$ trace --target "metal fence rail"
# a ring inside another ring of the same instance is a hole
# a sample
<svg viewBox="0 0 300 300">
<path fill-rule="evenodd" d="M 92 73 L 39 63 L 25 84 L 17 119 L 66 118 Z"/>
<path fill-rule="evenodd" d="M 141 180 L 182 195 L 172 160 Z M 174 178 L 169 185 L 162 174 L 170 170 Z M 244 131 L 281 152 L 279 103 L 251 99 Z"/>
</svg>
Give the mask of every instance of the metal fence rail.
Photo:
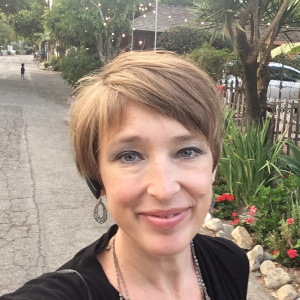
<svg viewBox="0 0 300 300">
<path fill-rule="evenodd" d="M 280 100 L 274 99 L 273 101 L 267 102 L 267 114 L 271 116 L 270 128 L 269 133 L 272 141 L 276 141 L 284 134 L 286 139 L 293 141 L 299 148 L 300 144 L 300 99 L 298 102 L 290 101 L 286 99 Z M 243 88 L 239 88 L 233 89 L 232 87 L 224 91 L 224 99 L 226 104 L 230 109 L 235 111 L 235 120 L 242 130 L 245 126 L 246 122 L 245 114 L 246 106 Z M 287 146 L 287 153 L 289 153 L 289 149 Z"/>
</svg>

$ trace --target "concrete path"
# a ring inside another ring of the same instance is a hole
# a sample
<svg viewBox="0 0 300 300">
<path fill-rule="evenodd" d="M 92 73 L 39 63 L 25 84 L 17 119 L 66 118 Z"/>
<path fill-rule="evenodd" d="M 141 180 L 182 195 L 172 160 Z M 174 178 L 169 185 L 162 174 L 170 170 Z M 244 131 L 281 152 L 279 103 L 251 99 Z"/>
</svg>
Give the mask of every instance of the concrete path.
<svg viewBox="0 0 300 300">
<path fill-rule="evenodd" d="M 72 90 L 64 84 L 57 72 L 44 71 L 39 69 L 30 56 L 0 56 L 0 210 L 0 295 L 15 289 L 28 280 L 45 272 L 54 270 L 73 256 L 78 250 L 97 239 L 111 224 L 112 220 L 104 225 L 98 225 L 93 219 L 93 209 L 96 202 L 83 180 L 78 176 L 69 146 L 67 122 L 68 111 L 67 104 Z M 20 69 L 21 62 L 25 63 L 25 80 L 20 80 Z"/>
<path fill-rule="evenodd" d="M 99 225 L 93 219 L 93 209 L 96 202 L 83 180 L 78 176 L 69 146 L 67 125 L 68 107 L 72 90 L 64 84 L 57 72 L 45 71 L 39 69 L 30 56 L 0 56 L 0 239 L 0 295 L 13 291 L 28 280 L 45 272 L 54 270 L 69 259 L 80 249 L 97 239 L 113 222 L 112 218 L 104 225 Z M 259 299 L 268 300 L 274 299 L 253 275 L 250 279 L 248 300 L 255 300 Z M 20 80 L 20 73 L 21 63 L 25 63 L 25 80 Z"/>
</svg>

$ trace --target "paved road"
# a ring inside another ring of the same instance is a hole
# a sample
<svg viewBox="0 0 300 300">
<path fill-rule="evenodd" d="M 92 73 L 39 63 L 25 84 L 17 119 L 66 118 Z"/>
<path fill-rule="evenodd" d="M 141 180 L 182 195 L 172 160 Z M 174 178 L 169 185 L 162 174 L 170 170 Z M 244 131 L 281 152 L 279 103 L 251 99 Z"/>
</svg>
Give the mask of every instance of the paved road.
<svg viewBox="0 0 300 300">
<path fill-rule="evenodd" d="M 79 249 L 93 241 L 111 224 L 111 220 L 104 225 L 98 225 L 93 219 L 93 208 L 96 202 L 83 181 L 77 174 L 69 146 L 67 124 L 68 104 L 72 90 L 64 85 L 58 73 L 39 69 L 30 56 L 0 56 L 0 295 L 13 290 L 28 280 L 45 272 L 53 270 L 72 257 Z M 21 62 L 25 63 L 25 80 L 20 79 Z"/>
<path fill-rule="evenodd" d="M 68 107 L 72 90 L 63 84 L 59 74 L 55 72 L 40 70 L 32 60 L 32 56 L 0 56 L 0 295 L 14 290 L 28 280 L 45 272 L 54 270 L 73 256 L 79 249 L 92 242 L 108 228 L 112 222 L 111 217 L 105 225 L 99 225 L 93 219 L 93 209 L 96 202 L 83 181 L 77 174 L 69 146 L 67 125 Z M 269 300 L 273 299 L 268 292 L 256 279 L 253 273 L 250 278 L 248 300 L 255 300 L 260 299 Z M 21 62 L 25 63 L 25 80 L 20 79 Z"/>
</svg>

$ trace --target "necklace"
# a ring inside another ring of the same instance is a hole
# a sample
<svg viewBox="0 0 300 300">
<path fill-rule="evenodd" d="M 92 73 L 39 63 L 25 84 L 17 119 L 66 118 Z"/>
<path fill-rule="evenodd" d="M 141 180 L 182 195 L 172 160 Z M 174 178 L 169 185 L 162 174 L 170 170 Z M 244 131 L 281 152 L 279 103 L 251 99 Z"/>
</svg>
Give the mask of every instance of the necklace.
<svg viewBox="0 0 300 300">
<path fill-rule="evenodd" d="M 129 294 L 128 291 L 119 263 L 116 255 L 115 246 L 115 237 L 113 237 L 112 244 L 112 248 L 114 264 L 115 269 L 116 273 L 117 280 L 119 293 L 119 300 L 130 300 Z M 125 297 L 123 297 L 122 291 L 123 289 L 125 293 Z M 121 287 L 122 285 L 122 289 Z"/>
<path fill-rule="evenodd" d="M 207 291 L 202 275 L 198 260 L 195 253 L 195 249 L 193 241 L 193 239 L 190 244 L 191 244 L 191 248 L 194 264 L 196 271 L 196 273 L 201 294 L 202 298 L 202 299 L 207 300 L 211 300 L 211 299 L 208 294 Z"/>
<path fill-rule="evenodd" d="M 116 253 L 115 248 L 115 237 L 113 237 L 111 245 L 106 248 L 106 250 L 110 250 L 112 247 L 114 265 L 116 274 L 118 287 L 119 295 L 119 300 L 130 300 L 130 299 L 127 287 L 120 267 Z M 191 244 L 191 249 L 195 268 L 199 287 L 200 288 L 201 296 L 203 300 L 211 300 L 211 299 L 208 294 L 207 291 L 202 275 L 197 257 L 196 257 L 194 245 L 193 241 L 191 241 L 190 246 Z M 123 297 L 122 291 L 124 291 L 124 295 Z"/>
</svg>

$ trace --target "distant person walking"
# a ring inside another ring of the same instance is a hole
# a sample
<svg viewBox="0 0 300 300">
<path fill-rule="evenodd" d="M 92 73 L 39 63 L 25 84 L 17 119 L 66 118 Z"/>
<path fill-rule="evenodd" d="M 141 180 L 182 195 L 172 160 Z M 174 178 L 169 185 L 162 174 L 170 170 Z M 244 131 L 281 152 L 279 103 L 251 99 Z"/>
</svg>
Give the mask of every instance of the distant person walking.
<svg viewBox="0 0 300 300">
<path fill-rule="evenodd" d="M 25 79 L 24 76 L 25 72 L 24 63 L 22 63 L 21 66 L 21 79 L 25 80 L 23 79 Z"/>
</svg>

